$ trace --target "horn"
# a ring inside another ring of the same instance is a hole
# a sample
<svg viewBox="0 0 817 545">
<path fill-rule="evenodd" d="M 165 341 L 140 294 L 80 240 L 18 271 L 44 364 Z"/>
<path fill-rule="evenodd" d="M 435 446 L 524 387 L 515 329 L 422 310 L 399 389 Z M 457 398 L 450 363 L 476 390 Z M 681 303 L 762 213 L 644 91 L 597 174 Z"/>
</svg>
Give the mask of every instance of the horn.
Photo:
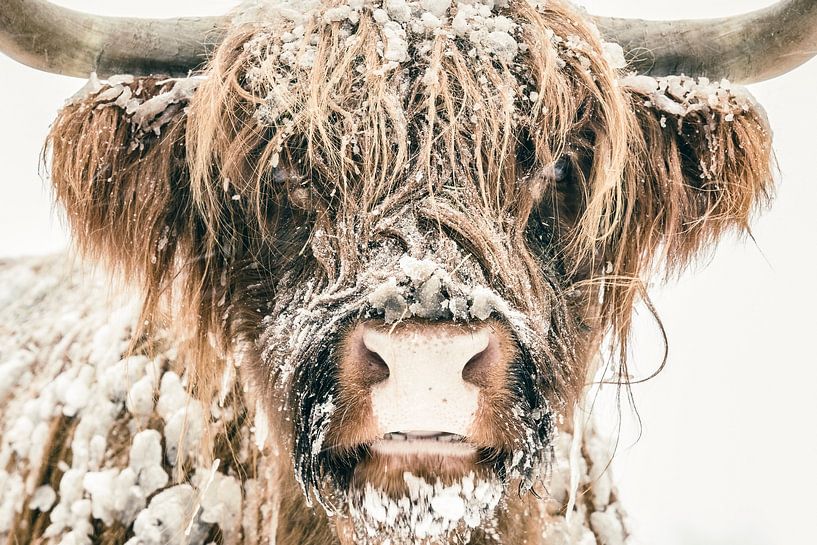
<svg viewBox="0 0 817 545">
<path fill-rule="evenodd" d="M 169 19 L 149 19 L 95 16 L 53 5 L 43 0 L 3 0 L 0 10 L 0 50 L 19 62 L 40 70 L 82 78 L 95 71 L 102 77 L 123 73 L 138 75 L 160 74 L 172 76 L 183 76 L 203 62 L 213 47 L 220 42 L 229 21 L 227 17 L 192 17 Z M 785 0 L 767 8 L 739 16 L 707 20 L 654 21 L 600 17 L 593 17 L 606 39 L 620 44 L 628 54 L 630 68 L 642 74 L 658 76 L 681 74 L 729 79 L 739 83 L 752 83 L 771 79 L 796 68 L 817 54 L 817 0 Z"/>
<path fill-rule="evenodd" d="M 817 0 L 784 0 L 764 9 L 733 17 L 704 20 L 652 21 L 599 17 L 593 17 L 605 39 L 620 44 L 627 54 L 630 68 L 643 75 L 662 76 L 672 75 L 703 76 L 714 78 L 726 78 L 737 83 L 747 84 L 768 80 L 793 70 L 817 54 Z"/>
<path fill-rule="evenodd" d="M 86 14 L 51 4 L 43 0 L 0 0 L 0 51 L 17 61 L 39 70 L 65 75 L 86 78 L 92 72 L 97 72 L 102 78 L 116 74 L 184 76 L 204 62 L 211 49 L 219 43 L 229 22 L 227 17 L 193 17 L 169 19 L 147 19 L 123 17 L 106 17 Z"/>
</svg>

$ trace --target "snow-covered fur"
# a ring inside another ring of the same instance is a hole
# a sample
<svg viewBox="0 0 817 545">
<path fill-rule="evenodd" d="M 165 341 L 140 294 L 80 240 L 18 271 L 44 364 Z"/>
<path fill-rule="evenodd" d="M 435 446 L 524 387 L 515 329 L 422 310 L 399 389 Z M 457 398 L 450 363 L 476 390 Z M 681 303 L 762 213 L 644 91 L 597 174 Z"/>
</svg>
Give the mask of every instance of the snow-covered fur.
<svg viewBox="0 0 817 545">
<path fill-rule="evenodd" d="M 594 26 L 564 2 L 403 0 L 285 0 L 248 13 L 226 36 L 203 71 L 185 79 L 116 77 L 104 83 L 94 81 L 59 114 L 46 148 L 56 193 L 84 255 L 105 263 L 135 289 L 141 302 L 130 339 L 136 374 L 121 370 L 114 402 L 124 403 L 123 422 L 101 419 L 86 430 L 60 406 L 59 444 L 37 443 L 50 456 L 65 455 L 89 468 L 105 463 L 108 443 L 119 449 L 115 464 L 132 469 L 125 477 L 108 472 L 65 487 L 72 507 L 59 509 L 49 522 L 95 517 L 95 532 L 126 510 L 113 541 L 149 529 L 138 498 L 175 479 L 189 486 L 161 496 L 156 512 L 173 513 L 172 535 L 210 531 L 179 520 L 177 507 L 214 485 L 237 499 L 249 478 L 266 522 L 282 543 L 359 543 L 448 541 L 530 543 L 557 529 L 549 518 L 561 512 L 580 528 L 616 528 L 605 499 L 595 506 L 581 499 L 566 505 L 548 483 L 565 456 L 563 445 L 604 334 L 621 353 L 613 381 L 627 383 L 626 348 L 633 305 L 656 264 L 676 271 L 712 245 L 727 227 L 747 228 L 750 213 L 770 195 L 770 139 L 762 112 L 745 92 L 720 81 L 622 76 L 620 48 L 602 42 Z M 368 446 L 344 419 L 363 413 L 368 394 L 354 395 L 338 374 L 338 353 L 347 332 L 359 322 L 474 324 L 494 320 L 518 346 L 505 380 L 480 407 L 494 425 L 478 448 L 481 484 L 465 474 L 457 483 L 419 483 L 409 470 L 399 496 L 349 483 Z M 69 413 L 103 383 L 93 361 L 58 383 Z M 8 518 L 21 533 L 43 531 L 47 520 L 15 509 Z M 75 503 L 110 484 L 116 491 L 111 504 Z M 235 513 L 201 504 L 200 521 Z M 152 405 L 151 384 L 169 391 Z M 125 451 L 136 438 L 136 461 L 125 461 Z M 152 427 L 166 430 L 163 444 L 155 434 L 136 433 Z M 44 485 L 24 468 L 9 473 Z M 12 453 L 27 424 L 16 424 Z M 125 347 L 103 362 L 114 367 Z M 49 390 L 34 387 L 17 399 Z M 496 512 L 483 524 L 482 509 Z M 263 446 L 280 456 L 274 464 Z"/>
<path fill-rule="evenodd" d="M 244 370 L 229 361 L 232 372 L 223 377 L 222 394 L 206 405 L 187 395 L 188 377 L 176 356 L 176 339 L 158 332 L 151 338 L 138 338 L 139 299 L 111 288 L 110 276 L 93 272 L 65 255 L 0 262 L 0 408 L 0 542 L 11 544 L 199 545 L 207 543 L 246 544 L 328 545 L 337 541 L 321 509 L 305 507 L 286 456 L 281 462 L 267 440 L 266 422 L 254 416 L 254 403 L 243 390 Z M 555 445 L 556 459 L 549 484 L 534 491 L 541 497 L 509 498 L 502 503 L 508 511 L 503 531 L 536 531 L 542 545 L 594 544 L 617 545 L 625 542 L 622 514 L 610 477 L 608 443 L 585 424 L 581 441 L 574 442 L 569 432 L 561 432 Z M 202 451 L 202 438 L 211 435 L 215 461 Z"/>
</svg>

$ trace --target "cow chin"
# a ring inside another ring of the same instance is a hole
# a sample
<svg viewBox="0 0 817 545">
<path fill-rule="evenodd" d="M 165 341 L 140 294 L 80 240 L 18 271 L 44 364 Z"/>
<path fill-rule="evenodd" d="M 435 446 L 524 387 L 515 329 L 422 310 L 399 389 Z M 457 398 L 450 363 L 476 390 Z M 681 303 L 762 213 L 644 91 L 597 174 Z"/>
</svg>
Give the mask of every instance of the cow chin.
<svg viewBox="0 0 817 545">
<path fill-rule="evenodd" d="M 481 532 L 496 527 L 497 508 L 504 495 L 505 485 L 492 464 L 485 462 L 484 453 L 467 444 L 435 445 L 425 439 L 414 442 L 419 443 L 429 442 L 429 445 L 409 445 L 410 440 L 391 440 L 395 445 L 372 445 L 367 454 L 354 468 L 343 508 L 345 516 L 338 519 L 338 532 L 344 542 L 368 544 L 391 543 L 395 545 L 468 542 L 476 528 Z"/>
</svg>

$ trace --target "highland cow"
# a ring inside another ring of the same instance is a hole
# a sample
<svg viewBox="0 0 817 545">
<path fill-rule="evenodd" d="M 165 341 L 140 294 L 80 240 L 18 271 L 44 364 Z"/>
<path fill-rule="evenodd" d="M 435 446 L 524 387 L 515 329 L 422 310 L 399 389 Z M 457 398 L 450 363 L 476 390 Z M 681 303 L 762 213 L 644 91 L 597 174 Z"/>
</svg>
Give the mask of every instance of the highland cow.
<svg viewBox="0 0 817 545">
<path fill-rule="evenodd" d="M 736 20 L 668 24 L 590 18 L 564 2 L 420 0 L 289 2 L 244 6 L 231 18 L 149 22 L 88 17 L 37 1 L 14 0 L 0 18 L 0 48 L 37 68 L 73 74 L 99 71 L 54 122 L 45 153 L 55 190 L 82 253 L 120 276 L 132 291 L 106 306 L 98 292 L 109 283 L 75 265 L 60 288 L 60 258 L 3 263 L 2 278 L 24 292 L 2 306 L 4 348 L 0 448 L 0 536 L 10 543 L 279 543 L 284 544 L 623 543 L 628 535 L 606 468 L 609 458 L 580 410 L 606 335 L 617 364 L 616 381 L 627 383 L 626 350 L 633 306 L 643 295 L 643 281 L 657 270 L 678 271 L 730 229 L 742 230 L 772 192 L 771 139 L 763 111 L 745 90 L 715 76 L 749 82 L 772 77 L 805 61 L 817 12 L 812 1 L 791 1 Z M 695 43 L 713 25 L 766 29 L 798 14 L 806 31 L 768 46 L 761 56 L 735 44 L 733 32 L 709 37 L 710 56 L 695 52 Z M 87 39 L 53 31 L 78 17 L 95 33 Z M 32 336 L 25 329 L 37 318 L 50 326 Z M 144 41 L 137 53 L 128 35 Z M 664 43 L 667 28 L 680 33 Z"/>
</svg>

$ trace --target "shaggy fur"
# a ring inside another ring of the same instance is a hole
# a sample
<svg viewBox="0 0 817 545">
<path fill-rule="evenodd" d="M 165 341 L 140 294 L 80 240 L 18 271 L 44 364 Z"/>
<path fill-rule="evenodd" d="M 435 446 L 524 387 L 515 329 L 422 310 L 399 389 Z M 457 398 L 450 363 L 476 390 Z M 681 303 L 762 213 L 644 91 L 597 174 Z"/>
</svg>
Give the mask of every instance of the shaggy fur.
<svg viewBox="0 0 817 545">
<path fill-rule="evenodd" d="M 677 272 L 731 228 L 746 229 L 751 212 L 771 193 L 770 137 L 761 111 L 734 100 L 720 110 L 697 98 L 669 99 L 698 101 L 681 115 L 661 111 L 644 92 L 626 87 L 605 60 L 596 31 L 568 6 L 553 0 L 540 10 L 521 0 L 498 10 L 519 25 L 517 40 L 524 47 L 512 63 L 472 50 L 470 43 L 441 36 L 410 42 L 410 63 L 386 69 L 377 48 L 383 31 L 366 8 L 355 25 L 314 17 L 304 27 L 311 62 L 278 63 L 289 24 L 282 19 L 235 28 L 219 47 L 191 101 L 179 99 L 157 132 L 145 132 L 126 108 L 102 96 L 109 88 L 66 106 L 52 129 L 48 144 L 54 185 L 81 248 L 141 285 L 144 296 L 143 322 L 151 329 L 167 322 L 183 333 L 180 356 L 196 397 L 213 400 L 229 354 L 241 351 L 265 410 L 273 416 L 274 441 L 293 455 L 296 476 L 305 494 L 327 505 L 317 484 L 329 477 L 337 489 L 344 484 L 335 465 L 311 452 L 319 435 L 332 432 L 332 422 L 320 408 L 338 395 L 336 353 L 340 332 L 357 320 L 383 317 L 370 303 L 375 259 L 400 249 L 420 260 L 432 249 L 455 282 L 488 285 L 508 306 L 498 314 L 519 340 L 526 383 L 515 389 L 522 415 L 543 414 L 539 420 L 518 420 L 519 430 L 534 430 L 535 442 L 520 444 L 531 457 L 517 475 L 529 489 L 548 460 L 555 415 L 576 402 L 586 381 L 588 363 L 604 334 L 610 332 L 620 357 L 619 381 L 626 381 L 626 349 L 633 306 L 642 294 L 642 282 L 658 268 Z M 147 77 L 124 85 L 139 102 L 167 93 L 175 83 Z M 283 526 L 302 516 L 300 500 L 294 500 Z M 286 339 L 310 339 L 295 349 Z M 383 262 L 384 270 L 396 267 L 396 260 Z"/>
</svg>

